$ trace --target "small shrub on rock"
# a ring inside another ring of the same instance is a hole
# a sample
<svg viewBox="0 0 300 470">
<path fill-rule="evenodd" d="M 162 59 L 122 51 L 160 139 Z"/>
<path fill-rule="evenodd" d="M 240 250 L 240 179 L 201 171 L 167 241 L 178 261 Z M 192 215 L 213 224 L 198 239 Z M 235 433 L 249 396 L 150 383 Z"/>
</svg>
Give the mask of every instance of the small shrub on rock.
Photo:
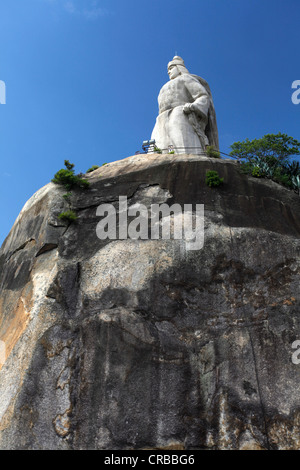
<svg viewBox="0 0 300 470">
<path fill-rule="evenodd" d="M 206 153 L 208 157 L 213 158 L 221 158 L 220 153 L 220 152 L 215 149 L 215 148 L 211 146 L 207 146 L 206 149 Z"/>
<path fill-rule="evenodd" d="M 261 171 L 259 167 L 255 166 L 254 168 L 253 166 L 252 172 L 252 176 L 255 177 L 259 178 L 263 176 Z"/>
<path fill-rule="evenodd" d="M 89 173 L 94 171 L 99 168 L 101 168 L 97 165 L 93 165 L 92 167 L 88 169 L 86 173 Z"/>
<path fill-rule="evenodd" d="M 68 210 L 68 211 L 60 213 L 58 216 L 59 219 L 62 220 L 67 221 L 71 223 L 76 221 L 78 217 L 77 216 L 75 212 L 71 210 Z"/>
<path fill-rule="evenodd" d="M 211 170 L 206 173 L 206 177 L 205 182 L 209 187 L 217 187 L 223 184 L 224 180 L 223 178 L 220 178 L 218 172 L 216 171 Z"/>
<path fill-rule="evenodd" d="M 54 176 L 52 182 L 56 184 L 63 185 L 68 192 L 75 186 L 79 187 L 82 189 L 87 189 L 90 184 L 86 179 L 84 179 L 79 175 L 75 175 L 74 168 L 74 164 L 71 164 L 67 159 L 64 162 L 66 168 L 58 171 Z"/>
</svg>

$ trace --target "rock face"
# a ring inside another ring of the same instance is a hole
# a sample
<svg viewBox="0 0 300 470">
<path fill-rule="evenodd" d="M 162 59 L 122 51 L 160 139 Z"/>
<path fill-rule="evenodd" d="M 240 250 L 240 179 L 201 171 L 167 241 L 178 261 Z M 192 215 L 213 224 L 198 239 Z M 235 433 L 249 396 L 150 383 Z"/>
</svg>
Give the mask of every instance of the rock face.
<svg viewBox="0 0 300 470">
<path fill-rule="evenodd" d="M 3 245 L 0 254 L 1 277 L 0 338 L 6 345 L 6 359 L 0 372 L 0 449 L 134 449 L 157 448 L 198 449 L 300 449 L 300 443 L 300 366 L 292 362 L 292 343 L 300 338 L 299 235 L 300 198 L 292 192 L 270 181 L 252 178 L 241 174 L 237 163 L 189 155 L 154 155 L 139 155 L 106 165 L 90 174 L 91 189 L 73 191 L 72 204 L 79 216 L 78 222 L 70 225 L 61 223 L 56 216 L 67 206 L 63 198 L 64 189 L 51 183 L 37 192 L 25 205 Z M 187 251 L 184 240 L 98 240 L 96 208 L 104 202 L 117 205 L 120 194 L 128 197 L 130 205 L 140 202 L 148 206 L 154 203 L 205 204 L 205 243 L 201 250 Z M 204 184 L 206 170 L 216 169 L 224 180 L 224 186 L 212 189 Z"/>
</svg>

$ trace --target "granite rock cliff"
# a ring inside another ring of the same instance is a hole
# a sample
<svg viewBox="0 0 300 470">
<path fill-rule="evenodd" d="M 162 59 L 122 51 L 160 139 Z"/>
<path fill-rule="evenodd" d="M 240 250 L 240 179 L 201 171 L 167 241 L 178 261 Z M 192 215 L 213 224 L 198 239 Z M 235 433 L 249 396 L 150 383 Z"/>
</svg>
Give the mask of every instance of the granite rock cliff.
<svg viewBox="0 0 300 470">
<path fill-rule="evenodd" d="M 41 189 L 26 203 L 0 251 L 0 340 L 6 344 L 6 359 L 0 371 L 0 449 L 132 449 L 155 448 L 191 449 L 300 449 L 300 366 L 292 363 L 292 343 L 300 337 L 299 283 L 300 223 L 300 197 L 273 182 L 242 175 L 236 162 L 186 155 L 139 155 L 105 165 L 88 176 L 92 187 L 86 191 L 73 191 L 72 204 L 79 217 L 76 224 L 63 223 L 56 217 L 65 208 L 64 189 L 51 183 Z M 184 240 L 99 240 L 96 235 L 96 209 L 102 202 L 116 204 L 120 195 L 127 196 L 130 204 L 143 203 L 148 207 L 153 203 L 205 204 L 205 243 L 201 250 L 187 251 Z M 210 188 L 204 184 L 206 170 L 216 169 L 224 180 L 224 187 Z"/>
</svg>

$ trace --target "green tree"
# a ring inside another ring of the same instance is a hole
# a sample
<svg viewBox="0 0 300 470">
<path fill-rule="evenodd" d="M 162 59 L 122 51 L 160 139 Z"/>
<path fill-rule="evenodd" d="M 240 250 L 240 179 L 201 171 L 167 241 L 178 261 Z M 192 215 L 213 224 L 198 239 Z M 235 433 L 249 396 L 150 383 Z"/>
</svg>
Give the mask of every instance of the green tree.
<svg viewBox="0 0 300 470">
<path fill-rule="evenodd" d="M 242 142 L 236 142 L 231 145 L 231 150 L 230 155 L 243 160 L 240 166 L 241 172 L 256 177 L 268 178 L 295 191 L 299 194 L 298 180 L 300 177 L 300 167 L 299 162 L 295 161 L 289 162 L 290 157 L 294 155 L 300 155 L 300 142 L 295 139 L 284 134 L 280 133 L 276 135 L 272 134 L 268 134 L 260 139 L 255 139 L 251 141 L 248 139 Z"/>
<path fill-rule="evenodd" d="M 73 170 L 73 169 L 75 165 L 69 162 L 69 160 L 64 160 L 64 164 L 68 170 L 71 170 L 69 171 Z"/>
<path fill-rule="evenodd" d="M 257 159 L 262 160 L 269 164 L 273 162 L 274 164 L 274 159 L 281 164 L 286 164 L 291 156 L 300 155 L 300 142 L 286 134 L 279 133 L 277 134 L 267 134 L 261 138 L 252 140 L 247 139 L 241 142 L 235 142 L 230 146 L 231 150 L 230 155 L 234 157 L 255 163 Z"/>
<path fill-rule="evenodd" d="M 79 175 L 75 175 L 74 169 L 74 165 L 67 160 L 64 161 L 66 169 L 61 169 L 56 173 L 51 181 L 56 184 L 63 185 L 68 192 L 75 186 L 79 187 L 83 189 L 87 189 L 91 183 L 85 179 L 84 179 Z"/>
</svg>

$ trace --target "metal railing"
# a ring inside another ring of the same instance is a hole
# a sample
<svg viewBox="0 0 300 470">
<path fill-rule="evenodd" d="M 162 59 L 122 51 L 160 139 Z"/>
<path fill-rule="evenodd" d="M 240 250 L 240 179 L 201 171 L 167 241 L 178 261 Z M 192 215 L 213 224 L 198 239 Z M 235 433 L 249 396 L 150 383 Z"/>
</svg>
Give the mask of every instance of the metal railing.
<svg viewBox="0 0 300 470">
<path fill-rule="evenodd" d="M 184 150 L 200 150 L 200 152 L 197 152 L 197 155 L 208 156 L 207 152 L 203 151 L 202 147 L 175 147 L 171 146 L 167 148 L 163 149 L 162 149 L 154 147 L 152 143 L 147 149 L 144 145 L 143 147 L 143 151 L 139 151 L 135 152 L 136 155 L 140 154 L 144 155 L 148 154 L 159 153 L 176 154 L 176 149 L 177 151 Z M 232 156 L 226 153 L 219 150 L 215 150 L 216 152 L 220 154 L 220 158 L 225 158 L 221 156 L 223 155 L 237 161 L 240 162 L 240 158 Z"/>
</svg>

